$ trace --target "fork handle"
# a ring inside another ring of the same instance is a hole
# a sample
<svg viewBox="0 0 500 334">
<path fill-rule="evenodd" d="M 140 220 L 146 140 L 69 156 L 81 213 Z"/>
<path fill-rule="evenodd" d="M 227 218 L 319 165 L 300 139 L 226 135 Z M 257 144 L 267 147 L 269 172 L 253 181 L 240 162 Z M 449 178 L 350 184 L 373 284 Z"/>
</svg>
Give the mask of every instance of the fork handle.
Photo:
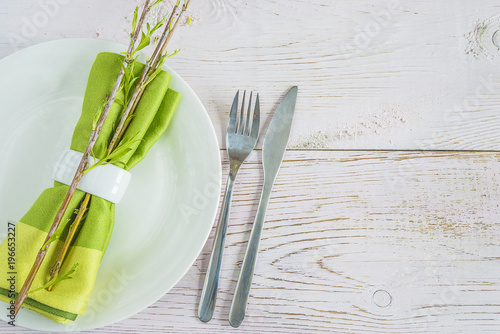
<svg viewBox="0 0 500 334">
<path fill-rule="evenodd" d="M 224 197 L 223 202 L 219 216 L 214 243 L 212 249 L 211 255 L 204 282 L 198 312 L 199 319 L 204 322 L 210 321 L 214 311 L 218 285 L 221 266 L 228 221 L 229 213 L 231 206 L 231 199 L 237 170 L 231 170 L 229 174 Z"/>
<path fill-rule="evenodd" d="M 239 327 L 245 316 L 246 308 L 257 258 L 265 216 L 266 213 L 272 185 L 264 183 L 260 201 L 255 219 L 250 236 L 242 266 L 231 306 L 229 314 L 229 321 L 232 327 Z"/>
</svg>

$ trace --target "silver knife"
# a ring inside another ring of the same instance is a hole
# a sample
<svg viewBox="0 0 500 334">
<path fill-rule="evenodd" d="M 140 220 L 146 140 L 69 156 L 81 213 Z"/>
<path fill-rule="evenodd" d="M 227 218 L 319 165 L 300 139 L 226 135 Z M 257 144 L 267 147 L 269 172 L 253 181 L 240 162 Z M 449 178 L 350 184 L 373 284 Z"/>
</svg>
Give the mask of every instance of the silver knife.
<svg viewBox="0 0 500 334">
<path fill-rule="evenodd" d="M 239 327 L 245 316 L 246 308 L 250 289 L 253 276 L 267 207 L 273 185 L 283 159 L 289 137 L 296 101 L 298 88 L 294 86 L 288 92 L 282 100 L 277 108 L 270 124 L 264 142 L 263 151 L 264 182 L 261 197 L 242 266 L 230 310 L 229 317 L 230 324 L 234 327 Z"/>
</svg>

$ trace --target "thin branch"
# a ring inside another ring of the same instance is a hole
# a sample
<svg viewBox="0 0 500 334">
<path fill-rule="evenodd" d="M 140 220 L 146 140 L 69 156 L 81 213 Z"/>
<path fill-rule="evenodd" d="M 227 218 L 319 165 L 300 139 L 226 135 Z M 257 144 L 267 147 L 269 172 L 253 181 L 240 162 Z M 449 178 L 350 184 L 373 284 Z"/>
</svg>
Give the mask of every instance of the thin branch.
<svg viewBox="0 0 500 334">
<path fill-rule="evenodd" d="M 65 244 L 58 255 L 56 262 L 51 270 L 51 280 L 59 271 L 65 256 L 67 250 L 66 243 L 70 244 L 75 234 L 70 231 Z M 110 155 L 116 147 L 121 139 L 122 135 L 120 136 L 114 136 L 108 147 L 108 155 Z M 179 4 L 176 4 L 173 10 L 167 23 L 167 28 L 171 22 L 177 8 Z M 151 59 L 155 59 L 157 55 L 160 50 L 160 45 L 158 45 Z M 134 35 L 134 39 L 138 38 L 140 31 L 141 30 L 137 28 Z M 128 50 L 127 54 L 131 54 L 133 51 L 133 44 L 131 43 Z M 79 224 L 79 223 L 75 222 L 72 226 L 72 231 L 74 228 L 75 232 Z M 144 20 L 146 11 L 143 11 L 140 22 Z M 86 209 L 84 203 L 80 207 L 79 211 Z M 90 199 L 91 194 L 86 194 L 86 199 L 89 198 Z M 149 6 L 149 9 L 153 7 L 158 3 L 154 3 L 153 5 Z M 136 26 L 139 27 L 143 25 L 140 23 Z M 125 112 L 126 115 L 130 114 L 130 112 Z M 143 73 L 147 73 L 146 69 Z M 52 289 L 52 285 L 48 290 Z M 148 61 L 148 67 L 150 64 Z M 115 132 L 117 135 L 118 131 Z M 163 34 L 166 35 L 166 32 Z M 135 109 L 135 105 L 133 108 Z"/>
<path fill-rule="evenodd" d="M 141 81 L 145 81 L 149 76 L 150 71 L 156 69 L 163 54 L 165 52 L 166 46 L 171 37 L 172 33 L 170 26 L 179 6 L 177 3 L 172 10 L 161 38 L 160 41 L 155 49 L 150 61 L 148 61 L 141 77 Z M 65 243 L 59 254 L 53 267 L 50 272 L 52 280 L 57 275 L 61 267 L 67 251 L 81 220 L 77 217 L 71 228 Z M 108 155 L 112 153 L 122 138 L 124 132 L 116 131 L 113 139 L 108 147 Z M 127 128 L 130 121 L 129 115 L 132 115 L 137 105 L 137 103 L 129 105 L 130 111 L 124 111 L 124 122 L 121 128 Z M 90 201 L 91 195 L 86 193 L 86 196 L 80 207 L 79 212 L 83 212 L 87 209 L 86 206 L 89 199 Z M 132 97 L 132 99 L 138 101 L 142 92 L 137 92 L 136 98 Z M 184 12 L 187 7 L 187 4 L 183 4 Z M 138 29 L 136 31 L 136 37 L 139 33 Z M 53 286 L 50 286 L 47 290 L 51 290 Z M 129 49 L 128 54 L 134 51 Z M 177 27 L 177 21 L 175 25 Z"/>
<path fill-rule="evenodd" d="M 54 265 L 50 271 L 50 276 L 51 274 L 50 280 L 54 279 L 58 275 L 67 252 L 75 234 L 83 218 L 85 213 L 88 208 L 88 204 L 91 198 L 91 194 L 87 193 L 84 198 L 81 204 L 77 214 L 64 243 L 57 257 Z M 48 292 L 52 290 L 53 284 L 47 288 Z"/>
<path fill-rule="evenodd" d="M 52 234 L 56 231 L 74 193 L 78 184 L 83 176 L 83 170 L 85 169 L 89 155 L 103 126 L 105 120 L 118 92 L 125 71 L 122 69 L 119 74 L 116 81 L 107 103 L 103 111 L 96 128 L 92 132 L 86 149 L 80 162 L 77 170 L 61 206 L 57 213 L 44 243 L 49 239 Z M 14 303 L 14 316 L 16 316 L 28 296 L 28 292 L 39 269 L 47 253 L 48 247 L 40 249 L 37 255 L 34 263 Z M 132 41 L 129 46 L 128 53 L 132 52 L 134 45 L 137 41 L 141 27 L 150 9 L 149 4 L 151 0 L 146 0 L 140 20 L 133 34 Z M 124 66 L 128 66 L 127 59 L 124 59 Z"/>
<path fill-rule="evenodd" d="M 186 0 L 179 15 L 171 28 L 171 24 L 178 7 L 179 1 L 175 6 L 166 25 L 165 30 L 157 47 L 154 52 L 152 57 L 147 63 L 136 89 L 123 114 L 118 127 L 108 148 L 108 154 L 116 148 L 131 120 L 131 117 L 143 93 L 145 88 L 154 72 L 164 57 L 165 50 L 174 32 L 180 21 L 182 15 L 187 9 L 192 0 Z M 120 88 L 125 73 L 124 69 L 135 60 L 133 58 L 125 57 L 123 62 L 123 66 L 119 73 L 112 91 L 107 100 L 106 106 L 102 112 L 96 127 L 92 131 L 88 145 L 84 153 L 69 189 L 49 231 L 44 244 L 49 240 L 52 235 L 57 229 L 87 165 L 88 158 L 103 126 L 105 120 Z M 32 283 L 47 252 L 48 247 L 42 247 L 39 252 L 33 265 L 14 304 L 14 316 L 18 313 L 27 296 Z M 51 271 L 52 279 L 56 276 L 61 266 L 70 243 L 86 209 L 87 204 L 91 197 L 91 194 L 86 194 L 85 198 L 80 207 L 79 213 L 66 239 L 65 245 L 59 254 L 55 265 Z M 146 0 L 139 20 L 131 37 L 131 41 L 126 55 L 131 55 L 139 38 L 141 30 L 147 15 L 151 8 L 150 3 L 151 0 Z M 47 288 L 50 292 L 51 287 Z"/>
</svg>

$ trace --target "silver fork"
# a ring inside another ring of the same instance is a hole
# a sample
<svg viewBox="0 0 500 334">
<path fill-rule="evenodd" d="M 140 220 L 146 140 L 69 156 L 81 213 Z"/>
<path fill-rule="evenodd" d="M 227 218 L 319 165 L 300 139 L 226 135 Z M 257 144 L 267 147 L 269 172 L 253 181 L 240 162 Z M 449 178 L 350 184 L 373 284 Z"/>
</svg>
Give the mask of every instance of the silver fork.
<svg viewBox="0 0 500 334">
<path fill-rule="evenodd" d="M 230 169 L 224 197 L 219 217 L 216 233 L 209 264 L 205 278 L 198 311 L 199 319 L 204 322 L 208 322 L 212 317 L 214 310 L 225 239 L 227 228 L 233 188 L 237 173 L 241 165 L 255 147 L 259 131 L 260 121 L 260 112 L 259 95 L 257 94 L 252 120 L 250 125 L 252 93 L 251 91 L 245 121 L 245 101 L 246 91 L 244 91 L 241 107 L 241 111 L 238 118 L 238 108 L 239 90 L 234 99 L 230 113 L 226 136 L 226 144 L 230 165 Z"/>
</svg>

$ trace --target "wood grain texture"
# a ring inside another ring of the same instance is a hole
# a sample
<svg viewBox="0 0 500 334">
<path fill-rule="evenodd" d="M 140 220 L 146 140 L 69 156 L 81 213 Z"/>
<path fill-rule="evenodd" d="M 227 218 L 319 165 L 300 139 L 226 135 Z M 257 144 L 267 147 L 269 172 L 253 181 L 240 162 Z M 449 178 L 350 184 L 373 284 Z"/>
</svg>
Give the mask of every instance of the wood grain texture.
<svg viewBox="0 0 500 334">
<path fill-rule="evenodd" d="M 191 9 L 192 23 L 175 36 L 171 48 L 182 48 L 182 54 L 169 60 L 169 64 L 183 76 L 199 95 L 207 108 L 216 128 L 220 143 L 224 146 L 224 130 L 233 95 L 237 89 L 253 89 L 261 92 L 264 125 L 269 122 L 271 113 L 286 90 L 294 84 L 300 86 L 296 118 L 289 147 L 296 149 L 347 149 L 435 149 L 500 150 L 500 140 L 497 134 L 500 129 L 498 92 L 500 88 L 499 57 L 500 34 L 494 35 L 500 24 L 500 6 L 493 0 L 465 1 L 447 0 L 438 2 L 429 0 L 412 1 L 394 0 L 361 1 L 323 0 L 306 1 L 258 0 L 249 2 L 233 0 L 193 1 Z M 64 38 L 100 38 L 126 43 L 132 9 L 140 0 L 119 0 L 74 2 L 67 0 L 21 0 L 0 3 L 0 29 L 5 32 L 0 37 L 0 58 L 18 49 L 49 40 Z"/>
<path fill-rule="evenodd" d="M 172 41 L 172 47 L 183 51 L 168 62 L 196 91 L 211 117 L 222 149 L 229 109 L 236 89 L 252 89 L 260 91 L 263 134 L 282 95 L 293 85 L 299 85 L 299 96 L 289 148 L 272 194 L 246 320 L 237 332 L 253 333 L 500 333 L 499 233 L 500 201 L 500 139 L 499 97 L 500 85 L 500 32 L 500 4 L 491 0 L 466 1 L 300 0 L 205 0 L 191 2 L 192 24 L 183 27 Z M 226 320 L 263 180 L 260 151 L 255 151 L 241 169 L 236 183 L 217 305 L 213 321 L 205 324 L 197 319 L 196 312 L 213 235 L 188 273 L 169 293 L 147 309 L 123 321 L 90 333 L 215 333 L 235 331 Z M 126 43 L 132 8 L 142 0 L 73 1 L 67 0 L 20 0 L 0 2 L 0 58 L 39 42 L 63 38 L 97 38 Z M 33 332 L 0 324 L 1 333 L 29 333 Z M 223 150 L 223 173 L 227 176 L 227 157 Z"/>
<path fill-rule="evenodd" d="M 408 152 L 314 152 L 288 151 L 277 179 L 270 202 L 246 318 L 239 333 L 496 333 L 500 330 L 499 233 L 498 218 L 500 214 L 500 165 L 497 153 Z M 195 264 L 177 286 L 151 307 L 122 322 L 91 332 L 96 333 L 196 333 L 234 332 L 227 322 L 231 300 L 257 203 L 259 183 L 263 179 L 260 152 L 254 152 L 240 170 L 235 188 L 218 298 L 214 319 L 208 323 L 202 323 L 195 317 L 213 234 Z M 0 330 L 10 329 L 2 322 Z M 28 332 L 16 329 L 15 333 Z"/>
</svg>

